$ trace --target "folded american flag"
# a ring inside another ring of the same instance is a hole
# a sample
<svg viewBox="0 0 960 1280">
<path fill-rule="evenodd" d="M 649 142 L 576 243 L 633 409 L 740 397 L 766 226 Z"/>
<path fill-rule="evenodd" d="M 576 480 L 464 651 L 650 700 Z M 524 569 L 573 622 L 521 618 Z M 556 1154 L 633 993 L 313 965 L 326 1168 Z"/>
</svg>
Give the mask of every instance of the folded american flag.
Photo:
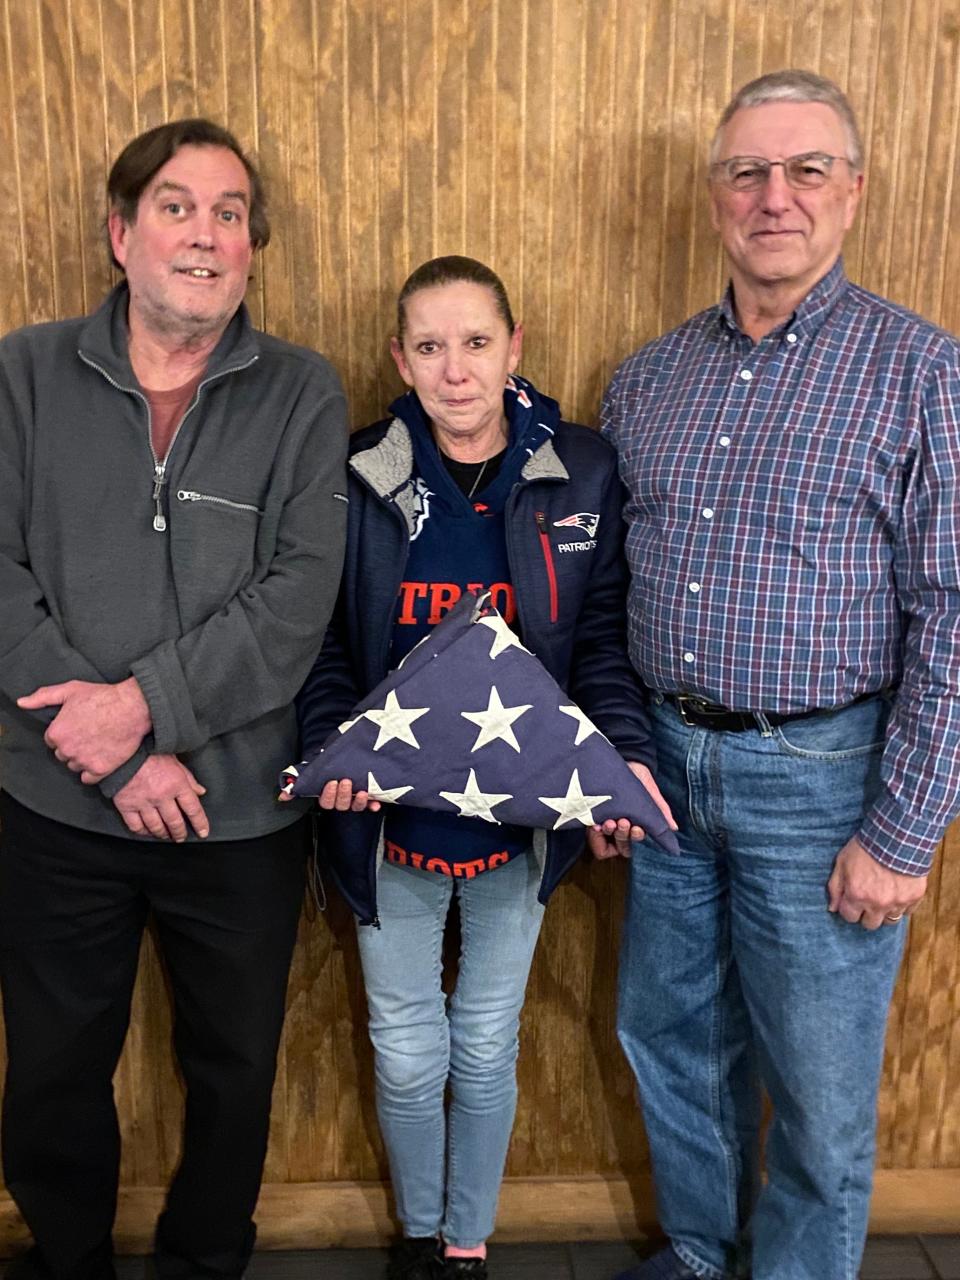
<svg viewBox="0 0 960 1280">
<path fill-rule="evenodd" d="M 678 852 L 676 838 L 641 782 L 636 778 L 610 742 L 560 688 L 537 658 L 525 648 L 486 598 L 465 594 L 454 608 L 354 710 L 313 759 L 282 771 L 281 790 L 297 796 L 316 796 L 330 780 L 348 778 L 373 799 L 534 828 L 561 829 L 627 817 L 667 850 Z"/>
</svg>

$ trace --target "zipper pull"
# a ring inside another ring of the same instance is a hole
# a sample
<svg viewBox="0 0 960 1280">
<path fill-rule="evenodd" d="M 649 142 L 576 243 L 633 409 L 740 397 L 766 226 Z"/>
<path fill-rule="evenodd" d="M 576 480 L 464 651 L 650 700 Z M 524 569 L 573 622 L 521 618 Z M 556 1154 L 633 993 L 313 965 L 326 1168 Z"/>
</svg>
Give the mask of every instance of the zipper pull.
<svg viewBox="0 0 960 1280">
<path fill-rule="evenodd" d="M 166 531 L 167 523 L 162 507 L 162 499 L 163 487 L 166 482 L 163 465 L 158 463 L 155 468 L 154 484 L 152 497 L 155 505 L 155 511 L 153 519 L 153 527 L 155 531 L 162 532 Z"/>
<path fill-rule="evenodd" d="M 547 534 L 547 523 L 545 513 L 542 511 L 535 511 L 535 519 L 539 532 L 543 535 Z"/>
</svg>

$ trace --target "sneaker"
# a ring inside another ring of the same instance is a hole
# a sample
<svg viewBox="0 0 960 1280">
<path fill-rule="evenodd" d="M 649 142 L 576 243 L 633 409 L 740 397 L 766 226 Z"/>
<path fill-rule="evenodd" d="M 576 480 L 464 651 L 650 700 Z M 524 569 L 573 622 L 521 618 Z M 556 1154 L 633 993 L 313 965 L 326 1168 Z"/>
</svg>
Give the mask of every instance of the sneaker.
<svg viewBox="0 0 960 1280">
<path fill-rule="evenodd" d="M 616 1275 L 615 1280 L 698 1280 L 697 1274 L 684 1264 L 671 1247 L 668 1246 L 637 1266 Z"/>
<path fill-rule="evenodd" d="M 405 1237 L 396 1243 L 391 1249 L 385 1280 L 439 1280 L 442 1275 L 442 1257 L 439 1239 L 435 1237 L 418 1238 L 414 1237 Z"/>
<path fill-rule="evenodd" d="M 474 1257 L 444 1257 L 441 1274 L 442 1280 L 488 1280 L 488 1273 L 486 1259 Z"/>
</svg>

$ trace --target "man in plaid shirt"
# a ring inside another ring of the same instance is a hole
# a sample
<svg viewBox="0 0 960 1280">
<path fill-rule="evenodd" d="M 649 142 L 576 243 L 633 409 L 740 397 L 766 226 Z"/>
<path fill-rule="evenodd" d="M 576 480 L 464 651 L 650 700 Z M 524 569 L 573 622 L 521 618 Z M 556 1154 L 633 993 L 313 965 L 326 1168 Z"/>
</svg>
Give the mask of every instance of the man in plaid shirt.
<svg viewBox="0 0 960 1280">
<path fill-rule="evenodd" d="M 602 429 L 618 449 L 628 496 L 631 658 L 651 691 L 661 787 L 680 825 L 681 857 L 636 845 L 621 971 L 620 1036 L 641 1087 L 667 1248 L 621 1280 L 751 1277 L 755 1280 L 854 1280 L 866 1233 L 885 1021 L 909 915 L 920 903 L 937 841 L 958 810 L 960 570 L 960 344 L 944 332 L 846 280 L 840 254 L 863 188 L 862 144 L 850 105 L 837 86 L 810 73 L 786 70 L 741 88 L 724 113 L 712 148 L 709 181 L 713 221 L 727 253 L 731 282 L 721 302 L 635 354 L 618 369 L 605 398 Z M 758 1176 L 761 1084 L 775 1106 L 766 1146 L 767 1185 Z"/>
</svg>

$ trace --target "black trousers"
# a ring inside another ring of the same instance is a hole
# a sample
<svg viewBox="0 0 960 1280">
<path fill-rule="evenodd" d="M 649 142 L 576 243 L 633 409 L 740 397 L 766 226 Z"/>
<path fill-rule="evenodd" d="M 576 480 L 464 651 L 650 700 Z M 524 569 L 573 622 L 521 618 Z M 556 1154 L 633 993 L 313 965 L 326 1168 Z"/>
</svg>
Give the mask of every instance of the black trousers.
<svg viewBox="0 0 960 1280">
<path fill-rule="evenodd" d="M 58 1280 L 109 1280 L 113 1273 L 111 1232 L 116 1207 L 120 1143 L 112 1080 L 127 1030 L 141 937 L 151 911 L 173 991 L 175 1048 L 187 1090 L 183 1152 L 156 1233 L 156 1270 L 161 1277 L 240 1277 L 256 1237 L 252 1217 L 260 1186 L 287 979 L 303 893 L 310 819 L 258 839 L 180 845 L 102 836 L 49 821 L 0 794 L 0 970 L 8 1050 L 8 1065 L 2 1115 L 2 1153 L 6 1184 L 33 1234 L 36 1247 L 15 1268 L 21 1275 Z"/>
</svg>

